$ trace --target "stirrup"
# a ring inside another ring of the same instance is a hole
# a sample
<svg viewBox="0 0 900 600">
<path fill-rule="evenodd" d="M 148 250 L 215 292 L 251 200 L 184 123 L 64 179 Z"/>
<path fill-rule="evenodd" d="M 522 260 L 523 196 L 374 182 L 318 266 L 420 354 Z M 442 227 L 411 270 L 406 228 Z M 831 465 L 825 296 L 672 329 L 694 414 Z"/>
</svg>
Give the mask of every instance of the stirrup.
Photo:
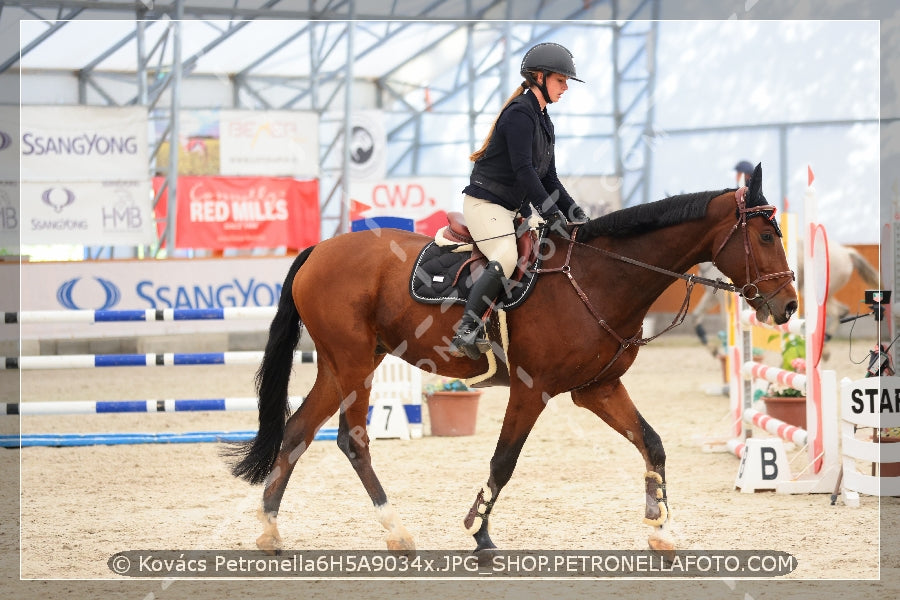
<svg viewBox="0 0 900 600">
<path fill-rule="evenodd" d="M 458 331 L 451 342 L 449 349 L 450 356 L 461 357 L 466 356 L 472 360 L 476 360 L 490 349 L 490 341 L 483 336 L 483 327 L 477 327 L 466 332 Z"/>
</svg>

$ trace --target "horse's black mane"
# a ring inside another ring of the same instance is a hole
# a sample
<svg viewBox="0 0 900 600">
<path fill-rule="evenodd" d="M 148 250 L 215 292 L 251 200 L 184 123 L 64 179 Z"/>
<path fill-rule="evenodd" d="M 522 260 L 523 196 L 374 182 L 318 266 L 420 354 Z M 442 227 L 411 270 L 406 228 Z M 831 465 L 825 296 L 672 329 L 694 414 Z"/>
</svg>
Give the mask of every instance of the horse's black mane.
<svg viewBox="0 0 900 600">
<path fill-rule="evenodd" d="M 580 227 L 577 237 L 579 241 L 587 241 L 601 236 L 616 237 L 623 237 L 645 233 L 666 227 L 705 217 L 708 205 L 711 199 L 735 188 L 716 191 L 708 191 L 677 195 L 661 200 L 622 209 L 592 220 Z"/>
</svg>

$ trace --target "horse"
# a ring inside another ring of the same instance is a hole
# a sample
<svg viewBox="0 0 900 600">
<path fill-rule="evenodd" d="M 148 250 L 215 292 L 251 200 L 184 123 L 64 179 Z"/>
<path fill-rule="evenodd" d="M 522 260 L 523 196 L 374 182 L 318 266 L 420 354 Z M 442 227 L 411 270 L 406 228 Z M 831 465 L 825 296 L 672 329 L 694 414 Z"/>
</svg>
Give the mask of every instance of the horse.
<svg viewBox="0 0 900 600">
<path fill-rule="evenodd" d="M 860 276 L 867 286 L 877 289 L 879 285 L 879 272 L 857 250 L 834 241 L 828 240 L 829 272 L 827 296 L 825 307 L 826 311 L 826 326 L 825 330 L 826 340 L 834 337 L 842 319 L 850 313 L 849 307 L 835 298 L 835 293 L 847 285 L 854 272 Z M 709 348 L 714 358 L 720 353 L 720 345 L 717 339 L 709 340 L 703 324 L 703 319 L 711 307 L 718 301 L 720 314 L 724 321 L 727 310 L 725 294 L 717 294 L 713 288 L 706 287 L 700 300 L 690 314 L 690 322 L 701 343 Z M 803 290 L 804 260 L 803 243 L 801 239 L 798 246 L 797 287 Z M 698 267 L 699 274 L 704 277 L 714 279 L 724 276 L 710 263 L 701 263 Z"/>
<path fill-rule="evenodd" d="M 501 492 L 510 479 L 530 431 L 551 397 L 568 392 L 575 404 L 594 413 L 635 446 L 646 463 L 644 522 L 650 526 L 649 548 L 663 554 L 675 551 L 666 495 L 665 450 L 660 437 L 638 411 L 621 380 L 647 339 L 641 337 L 643 320 L 654 300 L 678 277 L 694 282 L 685 272 L 699 262 L 714 261 L 734 282 L 728 289 L 741 292 L 760 317 L 784 324 L 797 309 L 797 296 L 772 211 L 761 191 L 761 165 L 750 187 L 681 195 L 629 208 L 551 234 L 542 240 L 538 279 L 526 301 L 506 315 L 508 334 L 504 362 L 508 376 L 509 399 L 487 476 L 463 522 L 481 557 L 496 547 L 488 533 L 488 520 Z M 264 487 L 258 515 L 264 526 L 256 546 L 269 553 L 280 553 L 283 543 L 276 524 L 279 507 L 292 470 L 322 425 L 339 412 L 337 442 L 372 501 L 389 550 L 415 552 L 415 544 L 372 468 L 366 425 L 372 374 L 388 352 L 418 367 L 451 377 L 470 379 L 487 372 L 491 352 L 501 356 L 498 346 L 476 360 L 452 357 L 448 352 L 451 336 L 462 316 L 461 304 L 427 305 L 413 301 L 409 291 L 415 258 L 431 239 L 408 231 L 384 229 L 338 235 L 301 251 L 288 270 L 256 379 L 259 403 L 259 431 L 253 439 L 224 449 L 234 475 Z M 304 327 L 316 345 L 318 372 L 313 386 L 299 408 L 290 416 L 288 390 L 294 352 Z"/>
</svg>

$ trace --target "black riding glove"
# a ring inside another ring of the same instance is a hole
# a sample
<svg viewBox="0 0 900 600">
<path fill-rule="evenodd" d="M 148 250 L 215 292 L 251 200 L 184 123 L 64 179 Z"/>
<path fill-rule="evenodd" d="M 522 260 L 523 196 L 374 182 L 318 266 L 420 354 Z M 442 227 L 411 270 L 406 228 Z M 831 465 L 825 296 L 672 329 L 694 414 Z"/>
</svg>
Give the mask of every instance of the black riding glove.
<svg viewBox="0 0 900 600">
<path fill-rule="evenodd" d="M 550 234 L 552 232 L 565 238 L 568 239 L 569 235 L 566 226 L 566 217 L 558 210 L 549 214 L 543 215 L 545 236 Z"/>
<path fill-rule="evenodd" d="M 583 209 L 576 204 L 570 208 L 569 213 L 569 221 L 573 223 L 586 223 L 589 219 L 587 215 Z"/>
</svg>

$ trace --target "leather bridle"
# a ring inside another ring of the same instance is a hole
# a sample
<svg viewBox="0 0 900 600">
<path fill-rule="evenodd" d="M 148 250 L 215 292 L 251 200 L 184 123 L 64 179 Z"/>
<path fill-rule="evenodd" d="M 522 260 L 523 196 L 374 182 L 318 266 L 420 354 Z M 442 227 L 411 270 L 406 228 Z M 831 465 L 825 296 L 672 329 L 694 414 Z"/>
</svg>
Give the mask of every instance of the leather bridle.
<svg viewBox="0 0 900 600">
<path fill-rule="evenodd" d="M 745 198 L 747 187 L 742 187 L 735 191 L 735 200 L 737 208 L 737 222 L 713 254 L 712 264 L 739 229 L 742 233 L 746 262 L 746 283 L 739 288 L 734 284 L 669 270 L 583 243 L 576 240 L 580 225 L 575 225 L 569 236 L 565 261 L 562 266 L 550 268 L 543 267 L 532 269 L 536 273 L 550 273 L 559 272 L 565 275 L 579 297 L 600 326 L 619 342 L 619 348 L 612 358 L 593 379 L 586 383 L 573 387 L 570 391 L 586 387 L 596 382 L 618 359 L 630 346 L 643 346 L 682 323 L 688 312 L 691 294 L 695 283 L 740 294 L 752 305 L 756 302 L 756 309 L 760 306 L 759 301 L 768 306 L 769 300 L 794 280 L 795 276 L 791 270 L 761 275 L 753 250 L 747 225 L 748 219 L 759 215 L 772 221 L 779 232 L 774 216 L 776 208 L 770 205 L 747 207 Z M 670 325 L 652 337 L 641 338 L 642 329 L 627 339 L 619 335 L 599 313 L 572 274 L 570 263 L 573 249 L 576 245 L 584 247 L 617 260 L 688 281 L 685 298 L 680 309 Z M 785 277 L 785 282 L 766 297 L 759 294 L 759 282 Z M 751 282 L 751 262 L 756 278 Z"/>
</svg>

